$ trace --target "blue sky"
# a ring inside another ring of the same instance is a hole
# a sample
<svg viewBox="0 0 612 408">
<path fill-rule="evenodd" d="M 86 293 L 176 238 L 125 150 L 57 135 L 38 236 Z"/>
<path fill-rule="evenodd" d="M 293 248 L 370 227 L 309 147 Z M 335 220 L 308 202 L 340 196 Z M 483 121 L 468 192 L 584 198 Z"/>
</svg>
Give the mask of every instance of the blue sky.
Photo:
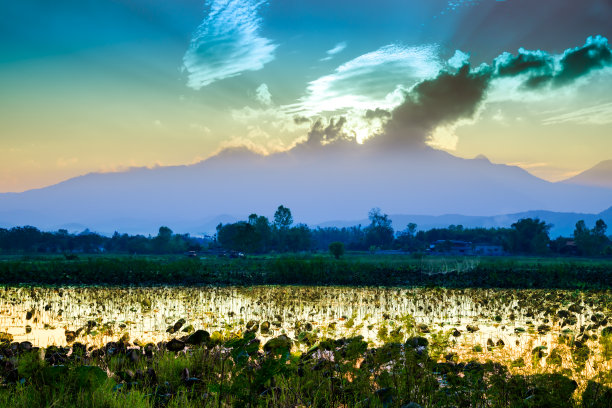
<svg viewBox="0 0 612 408">
<path fill-rule="evenodd" d="M 612 5 L 606 0 L 579 2 L 571 0 L 389 1 L 264 1 L 122 0 L 40 1 L 24 0 L 0 4 L 0 134 L 0 154 L 6 158 L 0 166 L 0 191 L 17 191 L 46 185 L 89 171 L 113 171 L 129 167 L 195 163 L 226 147 L 243 145 L 264 153 L 286 150 L 305 139 L 316 120 L 346 119 L 345 132 L 361 142 L 377 136 L 385 126 L 383 122 L 363 120 L 368 109 L 392 110 L 401 105 L 412 88 L 446 70 L 455 71 L 467 60 L 475 70 L 481 63 L 493 67 L 505 53 L 541 53 L 557 63 L 569 49 L 586 46 L 589 37 L 611 38 Z M 474 114 L 433 128 L 427 143 L 466 158 L 482 153 L 494 161 L 519 165 L 546 179 L 559 180 L 611 157 L 612 77 L 607 61 L 561 86 L 526 89 L 518 76 L 493 80 Z"/>
</svg>

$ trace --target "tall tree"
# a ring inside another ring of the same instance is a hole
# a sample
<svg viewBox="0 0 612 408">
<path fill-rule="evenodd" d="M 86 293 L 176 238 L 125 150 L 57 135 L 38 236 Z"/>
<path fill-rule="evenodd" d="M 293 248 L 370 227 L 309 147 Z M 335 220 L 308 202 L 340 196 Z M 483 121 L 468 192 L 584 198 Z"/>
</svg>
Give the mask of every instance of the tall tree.
<svg viewBox="0 0 612 408">
<path fill-rule="evenodd" d="M 511 230 L 509 238 L 509 248 L 513 253 L 532 254 L 545 254 L 549 250 L 548 245 L 550 241 L 549 235 L 549 231 L 552 226 L 538 219 L 527 218 L 522 219 L 511 225 Z"/>
<path fill-rule="evenodd" d="M 345 248 L 344 243 L 336 241 L 329 244 L 329 250 L 332 255 L 337 259 L 339 259 L 345 252 Z"/>
<path fill-rule="evenodd" d="M 417 225 L 414 223 L 409 223 L 405 230 L 401 231 L 398 235 L 396 239 L 397 246 L 402 249 L 406 250 L 411 251 L 418 249 L 418 243 L 415 236 L 416 235 Z"/>
<path fill-rule="evenodd" d="M 217 238 L 220 245 L 226 249 L 250 253 L 257 252 L 260 246 L 260 240 L 257 234 L 254 226 L 247 222 L 241 221 L 236 223 L 217 226 Z"/>
<path fill-rule="evenodd" d="M 299 224 L 287 230 L 286 229 L 285 242 L 285 248 L 288 250 L 293 252 L 310 250 L 312 246 L 312 237 L 311 232 L 307 225 L 303 224 Z"/>
<path fill-rule="evenodd" d="M 290 227 L 293 222 L 292 214 L 289 208 L 280 205 L 277 209 L 274 215 L 274 224 L 276 228 L 282 229 L 286 229 Z"/>
<path fill-rule="evenodd" d="M 248 223 L 254 228 L 258 244 L 255 248 L 255 252 L 266 252 L 271 249 L 272 241 L 272 229 L 269 221 L 267 217 L 263 216 L 259 216 L 256 214 L 252 214 L 249 216 Z"/>
<path fill-rule="evenodd" d="M 389 247 L 393 241 L 394 237 L 394 231 L 391 225 L 392 223 L 387 214 L 383 214 L 379 208 L 372 208 L 369 213 L 370 224 L 366 229 L 366 245 L 380 247 Z"/>
<path fill-rule="evenodd" d="M 610 242 L 606 234 L 607 226 L 603 220 L 597 220 L 593 229 L 589 230 L 584 221 L 583 220 L 577 221 L 574 233 L 574 238 L 579 254 L 589 256 L 600 255 L 604 253 Z"/>
<path fill-rule="evenodd" d="M 169 227 L 165 226 L 161 226 L 158 231 L 158 235 L 154 238 L 153 243 L 154 248 L 155 252 L 160 253 L 167 253 L 172 252 L 170 246 L 171 248 L 171 242 L 173 231 Z"/>
</svg>

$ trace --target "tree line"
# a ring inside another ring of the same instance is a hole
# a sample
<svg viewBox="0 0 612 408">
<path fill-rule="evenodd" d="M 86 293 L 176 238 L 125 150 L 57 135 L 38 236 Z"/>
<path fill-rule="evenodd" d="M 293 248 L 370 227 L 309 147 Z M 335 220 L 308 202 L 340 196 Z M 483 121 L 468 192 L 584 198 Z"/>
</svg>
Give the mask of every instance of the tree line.
<svg viewBox="0 0 612 408">
<path fill-rule="evenodd" d="M 30 253 L 102 253 L 106 252 L 117 253 L 146 254 L 170 254 L 202 249 L 202 241 L 187 234 L 174 234 L 170 228 L 164 226 L 160 227 L 157 236 L 150 236 L 122 234 L 115 232 L 111 238 L 86 230 L 78 234 L 72 234 L 63 228 L 55 232 L 45 232 L 31 226 L 24 226 L 7 229 L 0 228 L 0 251 L 11 253 L 23 252 Z"/>
<path fill-rule="evenodd" d="M 161 226 L 156 236 L 131 235 L 115 233 L 111 238 L 86 230 L 78 234 L 71 234 L 64 230 L 53 232 L 44 232 L 30 226 L 0 229 L 0 250 L 7 252 L 62 252 L 67 253 L 78 252 L 93 253 L 98 252 L 152 254 L 166 254 L 205 250 L 233 251 L 251 254 L 332 250 L 339 257 L 345 250 L 358 251 L 400 250 L 412 253 L 434 251 L 444 253 L 446 243 L 459 242 L 499 246 L 508 254 L 541 255 L 554 254 L 588 256 L 601 256 L 612 255 L 612 242 L 606 234 L 607 226 L 600 218 L 591 229 L 582 221 L 577 222 L 573 237 L 561 237 L 551 240 L 549 234 L 551 225 L 539 219 L 525 218 L 514 223 L 508 228 L 466 228 L 460 225 L 421 230 L 412 222 L 400 231 L 394 230 L 391 219 L 378 208 L 369 211 L 369 224 L 365 226 L 312 228 L 304 224 L 294 224 L 291 210 L 282 205 L 277 208 L 272 221 L 262 215 L 252 214 L 245 221 L 217 225 L 215 236 L 208 240 L 192 237 L 188 234 L 175 234 L 169 227 Z"/>
<path fill-rule="evenodd" d="M 390 218 L 376 207 L 369 212 L 369 225 L 364 227 L 360 225 L 349 227 L 319 227 L 312 229 L 303 224 L 292 225 L 293 220 L 289 209 L 281 205 L 274 216 L 274 220 L 270 222 L 266 217 L 251 213 L 246 221 L 217 225 L 217 236 L 218 244 L 225 249 L 249 253 L 290 252 L 330 249 L 334 254 L 340 254 L 344 249 L 358 251 L 371 250 L 402 250 L 408 252 L 423 252 L 431 250 L 444 252 L 444 248 L 436 248 L 435 244 L 443 246 L 444 242 L 462 241 L 468 243 L 478 243 L 499 246 L 507 253 L 513 254 L 536 255 L 555 254 L 593 256 L 612 255 L 612 242 L 606 234 L 607 225 L 600 218 L 592 229 L 588 229 L 583 220 L 578 222 L 573 237 L 561 237 L 551 240 L 549 234 L 552 225 L 536 218 L 527 218 L 519 220 L 507 228 L 465 228 L 461 225 L 451 225 L 446 228 L 435 228 L 427 230 L 419 230 L 416 224 L 410 223 L 403 230 L 395 231 Z"/>
</svg>

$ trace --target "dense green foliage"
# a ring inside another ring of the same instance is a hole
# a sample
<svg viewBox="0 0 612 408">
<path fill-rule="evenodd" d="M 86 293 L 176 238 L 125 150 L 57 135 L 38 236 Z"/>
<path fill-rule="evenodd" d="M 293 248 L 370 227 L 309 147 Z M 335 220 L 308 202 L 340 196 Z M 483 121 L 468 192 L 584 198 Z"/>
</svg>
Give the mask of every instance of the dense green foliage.
<svg viewBox="0 0 612 408">
<path fill-rule="evenodd" d="M 69 234 L 65 229 L 54 232 L 42 232 L 31 226 L 0 229 L 0 251 L 11 253 L 25 252 L 54 253 L 119 253 L 142 254 L 171 254 L 205 250 L 242 252 L 252 254 L 321 251 L 327 251 L 331 242 L 342 242 L 348 250 L 398 250 L 410 252 L 433 252 L 445 254 L 458 254 L 452 248 L 452 241 L 456 241 L 470 253 L 479 245 L 498 247 L 497 256 L 503 252 L 516 255 L 553 255 L 612 256 L 612 242 L 606 234 L 607 225 L 600 219 L 592 229 L 588 229 L 583 221 L 577 223 L 573 238 L 560 237 L 551 242 L 549 235 L 550 225 L 538 219 L 521 219 L 508 228 L 465 228 L 460 225 L 417 231 L 417 224 L 411 223 L 402 231 L 394 231 L 390 218 L 376 207 L 369 212 L 370 225 L 363 227 L 359 225 L 348 228 L 320 227 L 312 229 L 304 224 L 293 225 L 291 210 L 281 205 L 276 212 L 272 223 L 264 216 L 251 214 L 246 221 L 217 225 L 215 237 L 197 238 L 191 237 L 187 234 L 175 234 L 167 227 L 161 226 L 156 237 L 116 233 L 110 238 L 86 230 L 79 234 Z"/>
<path fill-rule="evenodd" d="M 24 252 L 29 253 L 98 253 L 102 252 L 152 254 L 169 254 L 201 249 L 200 241 L 191 237 L 187 234 L 173 234 L 172 230 L 165 226 L 160 227 L 158 235 L 154 237 L 146 237 L 141 235 L 115 234 L 109 238 L 86 230 L 79 234 L 71 234 L 65 230 L 61 229 L 56 232 L 43 232 L 32 226 L 26 226 L 7 229 L 0 228 L 0 250 L 12 253 Z"/>
<path fill-rule="evenodd" d="M 512 252 L 516 253 L 531 254 L 544 254 L 548 251 L 549 237 L 548 233 L 551 226 L 538 219 L 526 218 L 512 224 L 512 230 L 509 235 L 509 240 L 508 245 Z"/>
<path fill-rule="evenodd" d="M 120 257 L 100 256 L 70 260 L 62 258 L 19 258 L 0 261 L 0 284 L 29 284 L 76 285 L 82 284 L 141 285 L 163 284 L 170 285 L 225 285 L 288 284 L 321 285 L 400 286 L 436 286 L 454 288 L 478 287 L 519 288 L 604 289 L 612 288 L 612 262 L 604 260 L 593 261 L 560 259 L 499 258 L 483 259 L 426 257 L 422 259 L 416 259 L 409 256 L 346 256 L 338 260 L 327 256 L 305 255 L 295 256 L 253 257 L 245 259 L 211 258 L 206 259 L 173 257 L 152 258 L 148 257 Z"/>
<path fill-rule="evenodd" d="M 604 221 L 599 219 L 591 230 L 588 229 L 583 221 L 579 221 L 576 225 L 574 233 L 575 242 L 578 252 L 583 255 L 590 256 L 603 254 L 612 255 L 612 247 L 610 247 L 610 241 L 606 235 L 607 226 Z"/>
<path fill-rule="evenodd" d="M 331 242 L 329 246 L 329 250 L 332 255 L 337 259 L 339 259 L 345 252 L 345 248 L 343 243 L 341 242 Z"/>
<path fill-rule="evenodd" d="M 433 250 L 437 252 L 450 253 L 450 241 L 463 241 L 470 247 L 475 244 L 497 245 L 509 254 L 528 255 L 539 255 L 554 254 L 591 256 L 612 255 L 612 242 L 606 235 L 606 225 L 603 220 L 598 220 L 593 230 L 588 230 L 583 221 L 577 223 L 574 237 L 577 246 L 568 238 L 560 237 L 552 243 L 549 236 L 551 225 L 539 219 L 526 218 L 513 223 L 510 228 L 465 228 L 460 225 L 451 225 L 446 228 L 439 228 L 417 231 L 417 224 L 409 223 L 405 229 L 397 232 L 393 229 L 391 220 L 376 207 L 369 212 L 370 224 L 364 228 L 360 225 L 347 228 L 330 227 L 310 229 L 302 223 L 292 227 L 292 219 L 290 209 L 280 205 L 275 215 L 275 222 L 271 224 L 266 217 L 251 213 L 248 220 L 230 224 L 218 224 L 217 229 L 218 244 L 225 249 L 250 253 L 265 253 L 270 251 L 287 252 L 318 250 L 326 250 L 332 242 L 341 242 L 350 250 L 368 250 L 391 249 L 413 252 L 421 252 Z"/>
<path fill-rule="evenodd" d="M 0 378 L 4 384 L 0 389 L 0 405 L 10 407 L 119 407 L 128 404 L 132 407 L 368 407 L 445 407 L 456 406 L 483 407 L 571 407 L 608 408 L 612 391 L 607 385 L 611 378 L 601 377 L 602 383 L 590 380 L 584 391 L 577 391 L 577 383 L 561 373 L 512 374 L 508 367 L 498 363 L 460 362 L 452 352 L 441 359 L 432 356 L 444 350 L 422 337 L 409 337 L 404 341 L 392 341 L 371 349 L 361 336 L 338 339 L 326 339 L 310 344 L 308 332 L 295 341 L 283 335 L 268 340 L 262 347 L 254 332 L 226 336 L 201 330 L 196 334 L 156 345 L 151 343 L 132 345 L 125 338 L 96 349 L 75 342 L 71 348 L 55 347 L 39 350 L 26 342 L 0 345 L 3 363 L 0 369 Z M 295 346 L 301 343 L 309 351 L 295 352 Z"/>
</svg>

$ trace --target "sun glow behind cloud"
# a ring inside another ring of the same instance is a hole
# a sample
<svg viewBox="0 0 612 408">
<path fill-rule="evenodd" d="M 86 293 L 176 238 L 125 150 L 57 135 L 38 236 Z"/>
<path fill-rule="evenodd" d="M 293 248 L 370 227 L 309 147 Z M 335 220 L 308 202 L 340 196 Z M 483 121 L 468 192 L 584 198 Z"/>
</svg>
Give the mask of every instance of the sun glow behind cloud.
<svg viewBox="0 0 612 408">
<path fill-rule="evenodd" d="M 439 47 L 435 45 L 412 47 L 391 44 L 357 57 L 337 67 L 333 73 L 319 77 L 308 84 L 305 94 L 297 103 L 283 106 L 284 112 L 313 118 L 321 116 L 331 117 L 341 115 L 344 133 L 359 143 L 381 134 L 385 126 L 386 117 L 368 118 L 364 115 L 369 111 L 381 110 L 391 112 L 410 97 L 413 88 L 445 72 L 459 72 L 470 64 L 470 54 L 458 50 L 445 62 L 441 57 Z M 519 101 L 537 102 L 551 99 L 553 95 L 561 100 L 570 100 L 581 83 L 586 83 L 592 72 L 606 70 L 612 61 L 607 39 L 598 35 L 588 38 L 583 46 L 569 49 L 559 54 L 550 54 L 542 50 L 529 51 L 521 48 L 516 55 L 507 52 L 502 54 L 489 64 L 484 63 L 470 71 L 485 81 L 481 100 L 474 101 L 475 105 L 466 111 L 469 115 L 457 117 L 454 121 L 433 126 L 425 137 L 425 143 L 434 148 L 446 150 L 456 150 L 459 140 L 457 128 L 476 124 L 483 107 L 488 103 Z M 609 105 L 604 105 L 547 118 L 542 123 L 557 123 L 564 121 L 599 124 L 608 123 Z M 405 132 L 418 132 L 413 126 L 421 120 L 414 117 L 416 123 L 406 123 Z M 394 133 L 401 134 L 402 129 L 396 129 Z M 455 98 L 449 94 L 446 98 Z"/>
<path fill-rule="evenodd" d="M 411 47 L 395 44 L 391 44 L 357 57 L 337 67 L 334 72 L 312 81 L 307 85 L 306 94 L 297 103 L 285 106 L 286 110 L 293 113 L 309 116 L 315 115 L 325 112 L 334 112 L 348 109 L 361 110 L 380 108 L 389 108 L 397 104 L 398 100 L 394 96 L 394 91 L 399 87 L 407 88 L 421 80 L 435 76 L 442 69 L 442 64 L 438 56 L 438 47 L 434 45 Z"/>
<path fill-rule="evenodd" d="M 177 5 L 163 0 L 137 1 L 138 6 L 103 0 L 89 0 L 86 8 L 62 1 L 50 8 L 43 0 L 4 3 L 0 24 L 6 35 L 0 41 L 0 134 L 0 152 L 8 152 L 0 166 L 0 191 L 39 187 L 102 167 L 109 162 L 130 165 L 132 157 L 138 165 L 191 163 L 194 157 L 205 158 L 215 154 L 220 147 L 244 145 L 261 152 L 288 150 L 305 139 L 314 122 L 344 119 L 342 132 L 359 143 L 380 135 L 390 115 L 420 82 L 437 77 L 441 71 L 456 72 L 471 57 L 473 70 L 484 62 L 495 73 L 474 115 L 422 131 L 429 145 L 466 158 L 482 153 L 497 163 L 531 162 L 573 171 L 610 158 L 612 114 L 612 72 L 608 42 L 612 7 L 607 0 L 543 2 L 523 0 L 433 0 L 425 2 L 284 2 L 277 0 L 198 0 Z M 369 110 L 384 109 L 388 116 L 364 118 Z M 32 25 L 45 36 L 32 36 Z M 404 122 L 403 129 L 414 129 Z"/>
</svg>

